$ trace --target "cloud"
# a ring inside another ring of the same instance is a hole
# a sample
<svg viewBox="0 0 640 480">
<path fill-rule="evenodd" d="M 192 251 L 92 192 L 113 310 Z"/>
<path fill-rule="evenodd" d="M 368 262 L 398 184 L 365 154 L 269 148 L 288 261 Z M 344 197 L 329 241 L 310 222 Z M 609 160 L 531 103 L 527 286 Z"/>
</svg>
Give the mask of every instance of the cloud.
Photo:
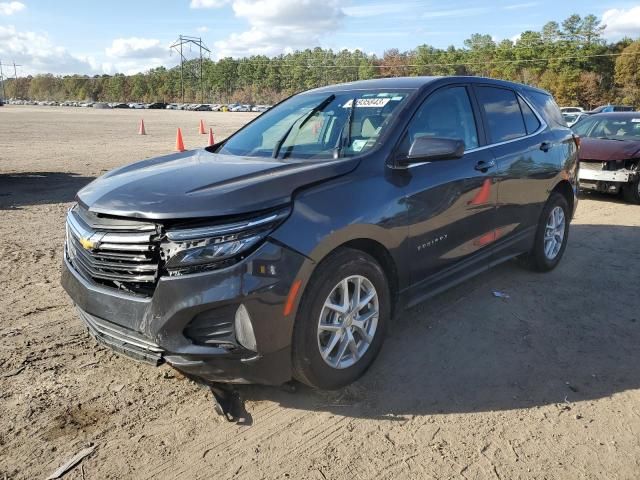
<svg viewBox="0 0 640 480">
<path fill-rule="evenodd" d="M 8 16 L 21 11 L 25 9 L 26 7 L 24 3 L 16 1 L 12 1 L 10 2 L 0 2 L 0 15 Z"/>
<path fill-rule="evenodd" d="M 524 2 L 526 3 L 513 4 L 502 7 L 506 10 L 513 10 L 524 9 L 534 7 L 539 5 L 539 2 Z"/>
<path fill-rule="evenodd" d="M 422 16 L 424 18 L 434 18 L 457 17 L 465 17 L 474 16 L 487 13 L 491 11 L 491 9 L 487 7 L 474 7 L 472 8 L 455 9 L 441 10 L 437 10 L 425 12 Z"/>
<path fill-rule="evenodd" d="M 54 45 L 47 35 L 28 31 L 19 31 L 12 25 L 4 26 L 0 24 L 0 58 L 9 58 L 22 66 L 18 75 L 24 75 L 42 73 L 67 74 L 76 73 L 97 73 L 100 67 L 93 57 L 85 57 L 73 55 L 62 47 Z"/>
<path fill-rule="evenodd" d="M 106 48 L 105 52 L 110 61 L 104 64 L 103 68 L 106 72 L 111 73 L 120 72 L 128 74 L 132 74 L 144 71 L 164 65 L 176 63 L 176 59 L 171 59 L 170 52 L 168 45 L 163 45 L 160 40 L 148 38 L 131 37 L 127 38 L 117 38 L 112 41 L 111 46 Z"/>
<path fill-rule="evenodd" d="M 396 14 L 400 11 L 405 11 L 410 7 L 418 6 L 414 3 L 370 3 L 368 4 L 343 7 L 342 10 L 347 16 L 354 17 L 359 17 L 363 18 L 384 15 L 391 15 Z"/>
<path fill-rule="evenodd" d="M 219 8 L 229 3 L 229 0 L 191 0 L 190 8 L 195 9 L 204 9 Z"/>
<path fill-rule="evenodd" d="M 610 9 L 605 11 L 602 16 L 602 23 L 606 25 L 605 36 L 612 38 L 618 38 L 626 36 L 635 38 L 640 36 L 640 6 L 639 6 L 628 9 Z"/>
<path fill-rule="evenodd" d="M 251 28 L 243 32 L 231 34 L 227 39 L 216 42 L 215 46 L 219 57 L 233 56 L 238 57 L 253 55 L 274 55 L 299 49 L 318 46 L 322 37 L 338 29 L 345 15 L 339 5 L 339 0 L 326 0 L 322 2 L 315 0 L 234 0 L 232 6 L 236 16 L 246 20 Z"/>
<path fill-rule="evenodd" d="M 106 52 L 107 56 L 115 58 L 139 58 L 162 57 L 167 55 L 168 47 L 163 47 L 158 39 L 153 39 L 134 37 L 129 38 L 118 38 L 113 40 L 111 47 L 106 47 Z"/>
</svg>

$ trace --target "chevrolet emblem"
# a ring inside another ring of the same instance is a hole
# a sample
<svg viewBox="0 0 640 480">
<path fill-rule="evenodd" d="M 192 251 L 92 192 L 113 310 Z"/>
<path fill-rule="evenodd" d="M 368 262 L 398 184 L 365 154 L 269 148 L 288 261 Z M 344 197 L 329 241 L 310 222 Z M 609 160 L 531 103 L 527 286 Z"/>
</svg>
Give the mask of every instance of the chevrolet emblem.
<svg viewBox="0 0 640 480">
<path fill-rule="evenodd" d="M 94 249 L 95 244 L 92 240 L 87 238 L 82 237 L 79 239 L 80 243 L 85 250 L 91 250 L 93 247 Z"/>
</svg>

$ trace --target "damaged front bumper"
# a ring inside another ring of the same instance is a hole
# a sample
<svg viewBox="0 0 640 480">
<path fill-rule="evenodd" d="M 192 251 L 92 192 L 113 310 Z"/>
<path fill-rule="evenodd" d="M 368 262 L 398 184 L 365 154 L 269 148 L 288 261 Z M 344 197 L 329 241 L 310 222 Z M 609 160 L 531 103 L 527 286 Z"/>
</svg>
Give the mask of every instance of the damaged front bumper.
<svg viewBox="0 0 640 480">
<path fill-rule="evenodd" d="M 580 181 L 594 181 L 607 182 L 626 183 L 633 180 L 639 172 L 626 169 L 612 170 L 613 171 L 603 170 L 597 170 L 582 168 L 579 171 L 579 177 Z"/>
<path fill-rule="evenodd" d="M 166 362 L 186 374 L 212 382 L 241 383 L 281 384 L 291 379 L 291 362 L 290 347 L 295 311 L 285 317 L 283 310 L 292 284 L 306 259 L 301 255 L 283 246 L 267 241 L 243 261 L 227 268 L 187 275 L 160 278 L 152 296 L 147 297 L 124 292 L 98 284 L 80 274 L 65 257 L 63 265 L 62 285 L 75 303 L 88 330 L 100 343 L 133 358 L 157 365 Z M 234 316 L 241 304 L 246 309 L 255 338 L 255 352 L 244 347 L 237 340 Z"/>
</svg>

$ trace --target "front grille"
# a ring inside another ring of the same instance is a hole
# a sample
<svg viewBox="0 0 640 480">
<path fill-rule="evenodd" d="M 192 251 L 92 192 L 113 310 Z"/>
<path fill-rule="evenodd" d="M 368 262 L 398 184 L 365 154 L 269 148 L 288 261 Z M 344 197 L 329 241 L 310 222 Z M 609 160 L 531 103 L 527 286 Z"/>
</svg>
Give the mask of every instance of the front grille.
<svg viewBox="0 0 640 480">
<path fill-rule="evenodd" d="M 68 212 L 66 231 L 66 257 L 76 270 L 86 278 L 103 285 L 136 294 L 148 296 L 153 294 L 158 279 L 159 263 L 159 243 L 156 225 L 149 223 L 128 221 L 124 222 L 115 222 L 111 220 L 102 220 L 96 216 L 92 216 L 76 207 Z"/>
</svg>

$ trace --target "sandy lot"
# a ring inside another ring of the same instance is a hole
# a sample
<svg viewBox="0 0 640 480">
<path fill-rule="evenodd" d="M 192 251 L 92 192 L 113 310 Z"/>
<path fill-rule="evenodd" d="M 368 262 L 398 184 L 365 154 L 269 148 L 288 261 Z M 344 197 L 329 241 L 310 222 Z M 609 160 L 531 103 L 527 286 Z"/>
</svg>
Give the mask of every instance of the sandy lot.
<svg viewBox="0 0 640 480">
<path fill-rule="evenodd" d="M 276 388 L 250 387 L 242 389 L 252 420 L 249 425 L 229 424 L 214 413 L 209 392 L 162 367 L 156 369 L 115 355 L 88 338 L 59 282 L 65 212 L 78 189 L 105 170 L 136 160 L 172 151 L 177 126 L 183 127 L 187 149 L 205 145 L 207 137 L 196 132 L 201 117 L 223 138 L 253 115 L 201 112 L 95 110 L 12 106 L 0 108 L 0 463 L 0 479 L 42 479 L 90 443 L 97 449 L 64 478 L 149 478 L 434 479 L 640 479 L 640 208 L 607 196 L 582 197 L 563 262 L 552 274 L 531 274 L 512 262 L 465 283 L 415 309 L 400 314 L 378 360 L 362 380 L 342 391 L 329 393 L 299 387 L 295 393 Z M 148 136 L 136 136 L 139 117 L 145 118 Z M 510 299 L 493 298 L 492 290 L 508 292 Z"/>
</svg>

